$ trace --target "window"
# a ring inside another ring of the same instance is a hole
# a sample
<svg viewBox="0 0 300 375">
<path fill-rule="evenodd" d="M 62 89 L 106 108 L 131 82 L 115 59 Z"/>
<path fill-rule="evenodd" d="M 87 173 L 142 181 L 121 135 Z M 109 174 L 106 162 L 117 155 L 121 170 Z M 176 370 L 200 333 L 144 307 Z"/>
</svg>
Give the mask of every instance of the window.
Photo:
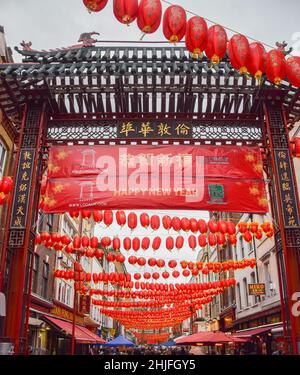
<svg viewBox="0 0 300 375">
<path fill-rule="evenodd" d="M 49 264 L 44 261 L 43 264 L 42 284 L 42 296 L 43 298 L 47 298 L 48 296 L 48 290 L 49 272 Z"/>
<path fill-rule="evenodd" d="M 0 142 L 0 177 L 2 177 L 4 173 L 6 159 L 7 157 L 7 149 L 3 141 L 1 139 Z"/>
<path fill-rule="evenodd" d="M 32 284 L 32 291 L 33 293 L 37 293 L 38 278 L 39 264 L 39 256 L 38 254 L 34 254 L 33 263 Z"/>
<path fill-rule="evenodd" d="M 243 280 L 244 297 L 245 306 L 248 307 L 249 305 L 248 291 L 248 287 L 247 280 L 245 277 Z"/>
<path fill-rule="evenodd" d="M 249 244 L 249 253 L 250 255 L 253 251 L 253 244 L 252 240 Z"/>
<path fill-rule="evenodd" d="M 239 240 L 240 240 L 241 256 L 242 260 L 243 259 L 245 258 L 245 254 L 244 241 L 242 236 L 240 236 Z"/>
<path fill-rule="evenodd" d="M 241 292 L 240 283 L 237 283 L 237 290 L 238 306 L 239 310 L 242 310 L 243 308 L 241 296 Z"/>
<path fill-rule="evenodd" d="M 256 282 L 256 277 L 255 272 L 252 272 L 250 277 L 251 279 L 251 284 L 255 284 Z M 258 301 L 258 296 L 252 296 L 253 305 L 254 303 L 255 305 Z"/>
<path fill-rule="evenodd" d="M 47 218 L 46 231 L 50 233 L 52 232 L 53 224 L 54 215 L 53 214 L 49 214 L 48 216 L 47 214 Z"/>
<path fill-rule="evenodd" d="M 269 267 L 269 262 L 265 262 L 264 265 L 264 270 L 266 286 L 266 297 L 270 297 L 271 293 L 270 287 L 272 283 Z"/>
</svg>

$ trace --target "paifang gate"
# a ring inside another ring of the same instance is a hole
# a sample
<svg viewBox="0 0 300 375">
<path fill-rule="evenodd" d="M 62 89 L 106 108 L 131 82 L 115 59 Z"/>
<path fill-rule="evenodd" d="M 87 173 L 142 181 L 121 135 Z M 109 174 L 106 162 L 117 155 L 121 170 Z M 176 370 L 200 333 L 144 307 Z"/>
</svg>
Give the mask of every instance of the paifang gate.
<svg viewBox="0 0 300 375">
<path fill-rule="evenodd" d="M 278 89 L 264 79 L 261 85 L 233 70 L 228 60 L 224 60 L 217 66 L 212 67 L 206 59 L 195 61 L 184 48 L 174 47 L 165 48 L 123 47 L 117 48 L 89 47 L 77 48 L 52 51 L 19 51 L 23 56 L 23 63 L 0 65 L 0 106 L 13 121 L 12 131 L 18 146 L 16 158 L 15 189 L 9 212 L 5 236 L 6 249 L 1 268 L 1 289 L 7 294 L 8 306 L 5 336 L 15 341 L 17 350 L 22 351 L 20 344 L 26 337 L 25 308 L 29 292 L 28 285 L 31 254 L 34 250 L 35 226 L 38 210 L 37 200 L 42 176 L 51 147 L 64 147 L 72 145 L 108 145 L 173 146 L 205 147 L 209 146 L 259 147 L 262 157 L 262 168 L 269 184 L 274 221 L 279 224 L 275 234 L 286 340 L 289 344 L 289 353 L 299 353 L 300 333 L 300 321 L 292 312 L 293 295 L 300 291 L 300 233 L 299 202 L 289 141 L 289 132 L 299 118 L 300 90 L 293 87 L 286 82 Z M 18 195 L 21 183 L 26 191 L 26 200 L 22 209 L 23 215 L 18 216 Z M 24 164 L 28 166 L 26 181 L 22 181 Z"/>
</svg>

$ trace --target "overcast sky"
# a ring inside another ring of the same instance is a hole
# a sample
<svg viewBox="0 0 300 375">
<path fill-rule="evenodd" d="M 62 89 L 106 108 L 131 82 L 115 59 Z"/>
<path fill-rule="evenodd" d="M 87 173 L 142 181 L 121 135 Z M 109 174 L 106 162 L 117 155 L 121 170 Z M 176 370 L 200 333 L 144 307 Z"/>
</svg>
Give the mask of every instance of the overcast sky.
<svg viewBox="0 0 300 375">
<path fill-rule="evenodd" d="M 110 0 L 107 6 L 102 12 L 89 14 L 83 5 L 83 0 L 0 0 L 0 24 L 5 27 L 7 43 L 13 48 L 23 40 L 32 41 L 34 49 L 48 49 L 69 46 L 76 43 L 80 34 L 87 31 L 95 31 L 100 32 L 100 40 L 139 40 L 141 33 L 135 24 L 130 27 L 120 24 L 114 17 L 112 11 L 112 0 Z M 299 20 L 300 10 L 300 0 L 252 0 L 247 2 L 240 0 L 216 0 L 207 2 L 199 0 L 174 0 L 174 3 L 181 5 L 195 13 L 269 44 L 274 45 L 276 41 L 287 41 L 295 46 L 300 54 L 300 49 L 293 37 L 300 41 L 300 24 Z M 164 40 L 162 33 L 161 30 L 151 36 L 147 36 L 146 40 Z M 15 52 L 14 57 L 16 61 L 20 59 Z M 164 3 L 164 8 L 168 7 Z"/>
</svg>

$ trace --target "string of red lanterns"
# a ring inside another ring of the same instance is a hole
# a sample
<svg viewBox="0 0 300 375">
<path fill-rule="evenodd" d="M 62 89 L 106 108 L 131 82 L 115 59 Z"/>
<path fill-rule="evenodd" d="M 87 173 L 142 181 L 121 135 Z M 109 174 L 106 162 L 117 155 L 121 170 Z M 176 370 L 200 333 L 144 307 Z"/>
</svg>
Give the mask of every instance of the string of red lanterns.
<svg viewBox="0 0 300 375">
<path fill-rule="evenodd" d="M 186 48 L 193 54 L 194 58 L 202 58 L 203 51 L 213 64 L 218 64 L 228 51 L 229 59 L 233 68 L 245 75 L 249 73 L 255 77 L 259 82 L 265 73 L 270 82 L 279 85 L 287 77 L 292 85 L 300 88 L 300 56 L 294 56 L 286 59 L 282 50 L 278 49 L 273 49 L 267 53 L 264 47 L 261 43 L 255 42 L 250 44 L 246 36 L 239 34 L 235 34 L 229 40 L 225 28 L 219 25 L 214 25 L 208 29 L 205 19 L 199 16 L 195 16 L 188 20 L 186 10 L 180 6 L 176 5 L 170 5 L 162 16 L 162 5 L 160 0 L 142 0 L 139 5 L 137 0 L 114 0 L 113 5 L 113 9 L 116 19 L 120 22 L 128 25 L 136 20 L 139 28 L 145 34 L 150 34 L 155 32 L 159 27 L 163 18 L 163 33 L 166 39 L 173 43 L 177 43 L 185 39 Z M 107 0 L 83 0 L 84 4 L 90 12 L 100 12 L 107 4 Z"/>
<path fill-rule="evenodd" d="M 0 179 L 0 206 L 4 205 L 5 202 L 9 194 L 13 189 L 13 181 L 11 177 L 2 177 L 4 178 Z"/>
</svg>

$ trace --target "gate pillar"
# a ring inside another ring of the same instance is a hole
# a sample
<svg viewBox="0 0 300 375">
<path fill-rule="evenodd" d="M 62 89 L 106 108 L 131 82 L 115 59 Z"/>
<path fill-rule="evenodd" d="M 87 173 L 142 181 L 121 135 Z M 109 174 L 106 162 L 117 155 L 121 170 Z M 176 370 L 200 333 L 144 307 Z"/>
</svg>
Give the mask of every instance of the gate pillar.
<svg viewBox="0 0 300 375">
<path fill-rule="evenodd" d="M 299 205 L 299 198 L 294 166 L 290 149 L 289 134 L 284 109 L 282 103 L 282 90 L 271 90 L 265 99 L 264 109 L 266 121 L 266 135 L 267 147 L 269 150 L 269 165 L 271 180 L 271 197 L 273 214 L 275 221 L 275 241 L 278 264 L 278 270 L 281 288 L 282 306 L 282 312 L 285 328 L 284 332 L 289 354 L 300 354 L 300 317 L 299 311 L 295 311 L 295 297 L 300 295 L 300 228 Z"/>
<path fill-rule="evenodd" d="M 41 177 L 41 164 L 42 156 L 41 141 L 46 131 L 46 126 L 48 119 L 47 102 L 34 101 L 29 103 L 25 106 L 20 134 L 19 144 L 16 156 L 14 176 L 14 192 L 10 205 L 7 219 L 5 239 L 6 248 L 5 251 L 5 263 L 2 268 L 1 277 L 1 283 L 0 287 L 6 295 L 7 299 L 7 309 L 4 327 L 4 336 L 14 343 L 15 347 L 15 354 L 24 353 L 25 349 L 23 345 L 27 334 L 24 330 L 26 304 L 29 300 L 30 288 L 31 283 L 29 282 L 30 266 L 33 258 L 35 243 L 35 224 L 37 219 L 39 198 L 39 181 Z"/>
</svg>

